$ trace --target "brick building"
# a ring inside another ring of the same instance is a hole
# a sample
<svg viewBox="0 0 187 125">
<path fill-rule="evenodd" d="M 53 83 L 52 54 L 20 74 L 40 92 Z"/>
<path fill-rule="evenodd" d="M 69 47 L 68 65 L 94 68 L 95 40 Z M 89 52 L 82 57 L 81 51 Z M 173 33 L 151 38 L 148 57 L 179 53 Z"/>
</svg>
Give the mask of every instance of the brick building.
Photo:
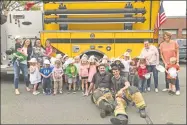
<svg viewBox="0 0 187 125">
<path fill-rule="evenodd" d="M 174 16 L 170 16 L 172 17 L 167 17 L 166 21 L 164 22 L 160 28 L 159 35 L 159 39 L 162 39 L 163 36 L 162 35 L 164 31 L 168 31 L 172 33 L 173 35 L 172 34 L 172 39 L 186 39 L 186 17 L 184 16 L 180 16 L 176 17 Z"/>
</svg>

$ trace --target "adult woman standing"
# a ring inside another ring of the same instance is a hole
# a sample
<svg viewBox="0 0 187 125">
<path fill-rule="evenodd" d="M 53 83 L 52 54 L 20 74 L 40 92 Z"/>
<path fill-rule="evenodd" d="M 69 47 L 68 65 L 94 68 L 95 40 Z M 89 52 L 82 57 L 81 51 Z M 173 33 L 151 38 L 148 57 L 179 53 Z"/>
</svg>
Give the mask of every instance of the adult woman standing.
<svg viewBox="0 0 187 125">
<path fill-rule="evenodd" d="M 141 56 L 145 57 L 147 65 L 148 72 L 153 72 L 154 83 L 155 87 L 155 92 L 158 92 L 158 72 L 156 68 L 157 65 L 159 65 L 159 54 L 158 50 L 154 45 L 150 45 L 149 41 L 144 41 L 144 47 L 141 52 L 140 56 Z M 150 91 L 151 77 L 147 80 L 147 90 Z"/>
<path fill-rule="evenodd" d="M 41 65 L 42 65 L 44 56 L 45 56 L 45 50 L 42 48 L 40 39 L 36 39 L 35 44 L 34 42 L 33 53 L 33 57 L 37 59 L 37 60 L 40 64 Z"/>
<path fill-rule="evenodd" d="M 177 59 L 177 65 L 179 65 L 179 46 L 177 42 L 173 40 L 171 40 L 171 38 L 172 34 L 168 32 L 164 32 L 163 37 L 163 41 L 160 45 L 160 52 L 162 59 L 162 60 L 166 68 L 169 63 L 170 61 L 171 56 L 172 57 L 176 57 Z M 179 82 L 178 76 L 177 75 L 176 82 L 176 95 L 180 95 L 180 91 Z M 163 91 L 168 91 L 169 87 L 169 84 L 166 79 L 166 75 L 165 73 L 166 89 L 163 89 Z"/>
<path fill-rule="evenodd" d="M 13 62 L 14 72 L 14 80 L 15 90 L 15 94 L 18 94 L 16 95 L 20 94 L 19 89 L 18 91 L 19 78 L 20 70 L 21 70 L 24 76 L 24 81 L 26 84 L 26 90 L 29 91 L 30 91 L 29 86 L 28 71 L 28 65 L 27 61 L 29 60 L 32 53 L 32 50 L 31 43 L 30 39 L 27 39 L 23 42 L 22 47 L 22 48 L 18 50 L 20 53 L 27 57 L 27 59 L 24 59 L 18 63 L 15 61 Z M 18 59 L 21 57 L 17 56 Z"/>
</svg>

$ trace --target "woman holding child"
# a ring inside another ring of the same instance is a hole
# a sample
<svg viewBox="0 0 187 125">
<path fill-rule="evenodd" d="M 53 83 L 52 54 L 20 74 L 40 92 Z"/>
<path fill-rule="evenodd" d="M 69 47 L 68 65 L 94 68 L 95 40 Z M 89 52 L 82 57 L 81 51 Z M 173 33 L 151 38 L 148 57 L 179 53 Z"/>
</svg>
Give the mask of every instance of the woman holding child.
<svg viewBox="0 0 187 125">
<path fill-rule="evenodd" d="M 172 34 L 168 32 L 164 32 L 163 37 L 163 41 L 160 45 L 160 52 L 162 59 L 163 62 L 166 68 L 167 68 L 167 67 L 170 63 L 170 59 L 173 57 L 177 58 L 176 59 L 176 63 L 179 67 L 179 46 L 177 42 L 173 40 L 171 40 L 171 38 Z M 175 84 L 176 90 L 176 95 L 180 95 L 180 91 L 179 82 L 178 75 L 177 75 Z M 167 80 L 167 72 L 165 76 L 166 85 L 166 89 L 163 89 L 163 91 L 168 91 L 169 89 L 169 84 Z"/>
<path fill-rule="evenodd" d="M 155 87 L 155 92 L 158 92 L 158 72 L 156 68 L 157 65 L 159 65 L 159 54 L 158 50 L 154 45 L 150 45 L 149 41 L 145 41 L 144 43 L 144 47 L 141 52 L 140 56 L 141 56 L 145 57 L 147 65 L 147 68 L 148 72 L 153 72 L 154 83 Z M 151 89 L 150 90 L 151 76 L 147 81 L 147 90 L 150 91 Z"/>
<path fill-rule="evenodd" d="M 13 63 L 14 71 L 14 79 L 15 93 L 16 95 L 20 94 L 19 89 L 18 91 L 19 78 L 20 70 L 21 70 L 24 76 L 24 81 L 26 84 L 26 90 L 29 91 L 30 91 L 29 86 L 28 71 L 28 62 L 26 61 L 30 60 L 30 55 L 31 57 L 32 51 L 31 43 L 30 39 L 26 39 L 23 43 L 21 48 L 18 48 L 17 52 L 19 53 L 14 54 L 15 58 L 16 58 Z M 27 58 L 24 58 L 25 57 Z"/>
</svg>

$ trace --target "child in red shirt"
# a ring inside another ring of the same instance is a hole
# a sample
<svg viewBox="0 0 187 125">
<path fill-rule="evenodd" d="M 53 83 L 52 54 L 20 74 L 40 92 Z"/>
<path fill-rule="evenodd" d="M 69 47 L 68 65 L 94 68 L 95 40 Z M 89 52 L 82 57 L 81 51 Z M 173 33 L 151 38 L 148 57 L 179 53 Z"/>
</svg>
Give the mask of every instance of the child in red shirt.
<svg viewBox="0 0 187 125">
<path fill-rule="evenodd" d="M 177 74 L 180 69 L 180 67 L 175 63 L 177 63 L 177 59 L 175 57 L 171 57 L 170 59 L 170 63 L 171 64 L 167 65 L 166 69 L 167 75 L 167 81 L 169 84 L 169 89 L 168 93 L 173 95 L 174 93 L 175 95 L 175 90 L 176 90 L 175 86 Z"/>
<path fill-rule="evenodd" d="M 146 63 L 145 59 L 140 59 L 138 66 L 138 70 L 139 82 L 139 88 L 141 92 L 146 92 L 146 81 L 147 81 L 144 75 L 148 72 L 147 68 L 146 67 Z"/>
</svg>

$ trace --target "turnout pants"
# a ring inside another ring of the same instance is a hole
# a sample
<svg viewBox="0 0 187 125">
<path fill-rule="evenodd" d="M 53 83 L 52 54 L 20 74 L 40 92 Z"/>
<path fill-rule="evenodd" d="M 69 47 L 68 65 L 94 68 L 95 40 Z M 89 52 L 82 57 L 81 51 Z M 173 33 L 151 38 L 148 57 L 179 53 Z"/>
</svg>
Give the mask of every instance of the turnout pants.
<svg viewBox="0 0 187 125">
<path fill-rule="evenodd" d="M 114 99 L 112 95 L 112 94 L 109 89 L 103 88 L 100 88 L 96 89 L 93 93 L 93 100 L 96 105 L 100 108 L 100 107 L 99 103 L 104 100 L 106 102 L 107 102 L 112 105 L 114 104 Z"/>
<path fill-rule="evenodd" d="M 146 106 L 145 102 L 142 95 L 139 91 L 137 87 L 131 86 L 129 88 L 124 91 L 122 91 L 122 89 L 118 91 L 115 97 L 116 98 L 115 101 L 116 105 L 115 106 L 114 114 L 115 116 L 120 115 L 127 115 L 126 110 L 127 105 L 128 101 L 131 101 L 135 103 L 136 107 L 140 109 L 144 109 Z"/>
</svg>

